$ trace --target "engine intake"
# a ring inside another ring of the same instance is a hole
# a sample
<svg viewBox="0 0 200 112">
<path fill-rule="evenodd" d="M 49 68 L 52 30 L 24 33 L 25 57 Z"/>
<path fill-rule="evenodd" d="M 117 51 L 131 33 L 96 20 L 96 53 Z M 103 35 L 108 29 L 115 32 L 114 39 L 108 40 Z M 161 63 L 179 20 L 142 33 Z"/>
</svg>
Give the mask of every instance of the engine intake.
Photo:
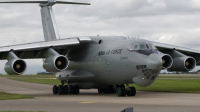
<svg viewBox="0 0 200 112">
<path fill-rule="evenodd" d="M 9 60 L 6 64 L 4 69 L 6 72 L 7 73 L 10 75 L 19 75 L 24 73 L 26 69 L 26 64 L 24 60 L 18 59 L 11 59 L 13 60 Z"/>
<path fill-rule="evenodd" d="M 64 56 L 59 56 L 61 55 L 57 56 L 53 56 L 46 58 L 46 59 L 43 64 L 43 67 L 46 71 L 51 72 L 57 72 L 65 70 L 68 66 L 68 59 Z"/>
<path fill-rule="evenodd" d="M 194 58 L 190 57 L 178 57 L 173 59 L 173 63 L 172 66 L 167 70 L 172 71 L 189 71 L 193 69 L 196 65 L 196 60 Z"/>
<path fill-rule="evenodd" d="M 162 69 L 166 69 L 171 67 L 173 62 L 172 57 L 171 56 L 167 54 L 163 54 L 161 58 L 162 58 L 162 67 L 163 65 Z"/>
</svg>

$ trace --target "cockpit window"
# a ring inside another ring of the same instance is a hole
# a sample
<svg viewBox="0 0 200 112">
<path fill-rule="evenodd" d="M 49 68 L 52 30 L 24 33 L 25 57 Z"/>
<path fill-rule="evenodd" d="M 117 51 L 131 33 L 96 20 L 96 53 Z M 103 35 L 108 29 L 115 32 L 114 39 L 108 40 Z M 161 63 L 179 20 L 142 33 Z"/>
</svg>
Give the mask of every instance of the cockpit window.
<svg viewBox="0 0 200 112">
<path fill-rule="evenodd" d="M 135 43 L 135 44 L 130 45 L 129 48 L 130 51 L 137 50 L 139 50 L 139 45 Z"/>
<path fill-rule="evenodd" d="M 145 50 L 146 48 L 144 44 L 140 44 L 140 50 Z"/>
<path fill-rule="evenodd" d="M 133 43 L 135 44 L 131 44 L 128 49 L 129 50 L 131 51 L 136 50 L 147 50 L 156 49 L 156 47 L 151 43 Z"/>
<path fill-rule="evenodd" d="M 137 43 L 134 47 L 134 49 L 139 50 L 139 45 Z"/>
<path fill-rule="evenodd" d="M 150 45 L 152 49 L 156 49 L 156 47 L 151 43 L 148 44 Z"/>
<path fill-rule="evenodd" d="M 149 49 L 151 48 L 147 45 L 149 44 L 146 44 L 146 48 Z"/>
</svg>

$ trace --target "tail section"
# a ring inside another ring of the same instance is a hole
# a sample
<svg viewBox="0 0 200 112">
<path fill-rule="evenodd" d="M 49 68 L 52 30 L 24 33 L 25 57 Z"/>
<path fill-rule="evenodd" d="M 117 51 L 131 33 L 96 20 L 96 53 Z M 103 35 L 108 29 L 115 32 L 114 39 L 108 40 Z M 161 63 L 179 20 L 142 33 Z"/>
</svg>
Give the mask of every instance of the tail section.
<svg viewBox="0 0 200 112">
<path fill-rule="evenodd" d="M 90 5 L 89 3 L 85 3 L 73 2 L 62 1 L 50 0 L 44 0 L 40 1 L 0 1 L 0 3 L 39 3 L 41 8 L 41 13 L 42 21 L 44 36 L 45 41 L 49 41 L 58 39 L 59 38 L 60 38 L 58 30 L 54 16 L 52 9 L 52 6 L 56 4 L 68 4 L 85 5 Z"/>
</svg>

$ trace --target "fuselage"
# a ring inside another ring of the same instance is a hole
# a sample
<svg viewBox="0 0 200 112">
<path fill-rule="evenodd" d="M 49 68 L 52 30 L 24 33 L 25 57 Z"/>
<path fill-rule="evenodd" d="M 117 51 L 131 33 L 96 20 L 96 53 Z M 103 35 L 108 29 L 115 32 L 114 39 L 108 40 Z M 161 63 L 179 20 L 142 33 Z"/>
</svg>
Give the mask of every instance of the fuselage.
<svg viewBox="0 0 200 112">
<path fill-rule="evenodd" d="M 79 84 L 80 88 L 84 89 L 95 88 L 101 88 L 105 87 L 109 85 L 122 84 L 127 84 L 134 83 L 140 86 L 147 86 L 153 83 L 162 68 L 161 58 L 155 47 L 149 41 L 141 39 L 128 39 L 125 37 L 104 37 L 99 36 L 95 37 L 89 37 L 93 40 L 89 44 L 73 49 L 68 52 L 67 57 L 69 60 L 69 65 L 67 70 L 60 72 L 56 73 L 56 77 L 60 80 L 65 80 L 69 81 L 73 83 Z"/>
</svg>

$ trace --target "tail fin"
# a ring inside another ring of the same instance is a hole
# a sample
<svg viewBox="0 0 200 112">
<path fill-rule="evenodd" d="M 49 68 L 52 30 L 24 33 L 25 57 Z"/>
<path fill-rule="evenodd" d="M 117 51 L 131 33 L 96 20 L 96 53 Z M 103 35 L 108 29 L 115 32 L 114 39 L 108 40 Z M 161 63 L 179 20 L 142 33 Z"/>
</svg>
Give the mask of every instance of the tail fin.
<svg viewBox="0 0 200 112">
<path fill-rule="evenodd" d="M 55 20 L 52 9 L 52 6 L 56 4 L 68 4 L 85 5 L 90 5 L 90 3 L 86 3 L 72 2 L 63 1 L 49 0 L 43 0 L 39 1 L 0 1 L 0 3 L 39 3 L 41 8 L 41 13 L 42 21 L 44 36 L 45 41 L 49 41 L 58 39 L 59 38 L 60 38 L 57 26 Z"/>
</svg>

